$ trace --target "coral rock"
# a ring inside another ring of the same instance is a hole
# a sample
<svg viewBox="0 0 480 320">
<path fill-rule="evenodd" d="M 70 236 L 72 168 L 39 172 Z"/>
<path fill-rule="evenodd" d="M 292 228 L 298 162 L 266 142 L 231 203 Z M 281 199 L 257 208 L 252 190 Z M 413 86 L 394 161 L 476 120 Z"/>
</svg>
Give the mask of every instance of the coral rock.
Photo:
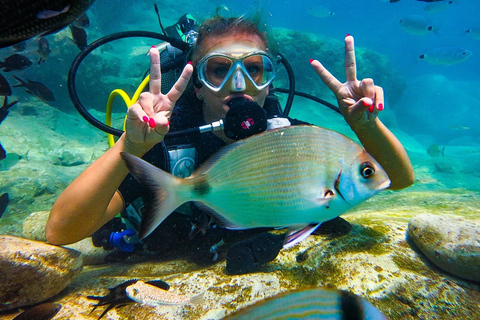
<svg viewBox="0 0 480 320">
<path fill-rule="evenodd" d="M 17 237 L 2 235 L 0 239 L 0 311 L 16 308 L 23 306 L 37 303 L 45 300 L 59 293 L 70 283 L 76 278 L 83 268 L 83 264 L 81 254 L 77 251 Z"/>
<path fill-rule="evenodd" d="M 431 261 L 440 268 L 460 278 L 480 282 L 480 221 L 472 220 L 468 220 L 462 217 L 448 216 L 442 216 L 430 214 L 422 214 L 412 218 L 409 223 L 408 228 L 408 235 L 425 255 Z"/>
</svg>

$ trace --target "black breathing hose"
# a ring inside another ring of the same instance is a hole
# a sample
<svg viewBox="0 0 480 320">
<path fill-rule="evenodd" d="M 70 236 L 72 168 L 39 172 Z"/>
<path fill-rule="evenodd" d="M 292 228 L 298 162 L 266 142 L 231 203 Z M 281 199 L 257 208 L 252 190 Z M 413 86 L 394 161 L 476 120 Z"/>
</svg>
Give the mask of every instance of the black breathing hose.
<svg viewBox="0 0 480 320">
<path fill-rule="evenodd" d="M 68 73 L 67 86 L 71 100 L 78 112 L 91 124 L 104 132 L 119 136 L 124 132 L 122 131 L 111 127 L 100 121 L 87 111 L 80 101 L 75 88 L 76 84 L 76 76 L 78 68 L 85 57 L 100 46 L 112 41 L 125 38 L 138 37 L 153 38 L 168 42 L 173 46 L 183 51 L 184 53 L 190 49 L 190 45 L 180 40 L 166 36 L 162 34 L 148 31 L 127 31 L 106 36 L 93 42 L 78 54 L 72 63 Z M 178 65 L 178 60 L 162 65 L 162 72 L 167 72 Z"/>
</svg>

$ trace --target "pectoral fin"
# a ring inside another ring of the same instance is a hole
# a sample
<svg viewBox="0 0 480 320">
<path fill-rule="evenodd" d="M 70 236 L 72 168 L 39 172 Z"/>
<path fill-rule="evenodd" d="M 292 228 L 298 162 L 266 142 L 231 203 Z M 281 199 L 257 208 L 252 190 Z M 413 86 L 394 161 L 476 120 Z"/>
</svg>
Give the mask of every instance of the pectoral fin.
<svg viewBox="0 0 480 320">
<path fill-rule="evenodd" d="M 291 247 L 305 239 L 317 229 L 320 225 L 320 223 L 318 224 L 313 224 L 298 226 L 295 228 L 290 229 L 287 233 L 283 247 L 285 249 L 291 248 Z"/>
</svg>

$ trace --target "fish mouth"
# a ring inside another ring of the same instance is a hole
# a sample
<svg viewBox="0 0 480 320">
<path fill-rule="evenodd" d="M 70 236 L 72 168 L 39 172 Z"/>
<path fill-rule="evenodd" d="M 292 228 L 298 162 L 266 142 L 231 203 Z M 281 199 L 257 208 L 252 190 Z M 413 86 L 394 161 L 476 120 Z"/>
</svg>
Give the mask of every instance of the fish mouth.
<svg viewBox="0 0 480 320">
<path fill-rule="evenodd" d="M 386 180 L 376 187 L 375 190 L 383 190 L 387 188 L 391 185 L 391 183 L 390 179 L 386 179 Z"/>
</svg>

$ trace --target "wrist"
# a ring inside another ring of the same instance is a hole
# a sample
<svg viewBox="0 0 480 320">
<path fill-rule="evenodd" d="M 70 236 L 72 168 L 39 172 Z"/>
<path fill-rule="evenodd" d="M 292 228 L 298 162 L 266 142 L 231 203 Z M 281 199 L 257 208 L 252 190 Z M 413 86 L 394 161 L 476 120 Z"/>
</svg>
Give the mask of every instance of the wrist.
<svg viewBox="0 0 480 320">
<path fill-rule="evenodd" d="M 356 134 L 358 136 L 369 134 L 379 129 L 380 120 L 376 116 L 375 118 L 370 120 L 364 119 L 359 120 L 349 124 L 351 128 Z"/>
<path fill-rule="evenodd" d="M 128 137 L 125 133 L 119 138 L 120 139 L 116 142 L 121 144 L 122 146 L 123 151 L 129 153 L 138 157 L 141 157 L 146 153 L 154 146 L 153 144 L 143 143 L 142 144 L 131 142 L 128 138 Z"/>
</svg>

